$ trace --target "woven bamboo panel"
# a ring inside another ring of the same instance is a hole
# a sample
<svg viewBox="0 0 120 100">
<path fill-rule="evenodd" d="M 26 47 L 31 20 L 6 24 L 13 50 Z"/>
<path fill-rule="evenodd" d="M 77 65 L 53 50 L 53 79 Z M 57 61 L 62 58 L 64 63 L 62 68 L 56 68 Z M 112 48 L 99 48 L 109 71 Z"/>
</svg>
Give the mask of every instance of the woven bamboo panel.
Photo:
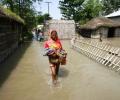
<svg viewBox="0 0 120 100">
<path fill-rule="evenodd" d="M 59 38 L 62 39 L 70 39 L 71 38 L 74 33 L 75 35 L 75 22 L 72 20 L 51 20 L 47 22 L 46 25 L 46 29 L 47 31 L 52 30 L 56 30 L 58 33 Z"/>
</svg>

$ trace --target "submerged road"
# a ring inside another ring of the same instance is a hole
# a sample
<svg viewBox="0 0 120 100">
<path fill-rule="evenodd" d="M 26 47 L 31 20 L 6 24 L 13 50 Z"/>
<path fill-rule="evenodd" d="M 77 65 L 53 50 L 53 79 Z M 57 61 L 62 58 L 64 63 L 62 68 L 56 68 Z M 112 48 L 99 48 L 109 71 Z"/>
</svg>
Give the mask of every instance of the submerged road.
<svg viewBox="0 0 120 100">
<path fill-rule="evenodd" d="M 16 51 L 14 55 L 7 60 L 4 64 L 0 65 L 0 100 L 120 100 L 120 75 L 108 69 L 104 66 L 100 64 L 99 64 L 83 55 L 71 49 L 69 41 L 62 41 L 63 46 L 66 50 L 68 53 L 67 61 L 67 65 L 63 66 L 61 66 L 59 76 L 60 83 L 59 86 L 55 87 L 51 87 L 48 83 L 50 79 L 49 67 L 48 58 L 43 56 L 43 43 L 38 43 L 40 42 L 33 41 L 32 43 L 28 43 L 24 45 L 19 49 Z"/>
</svg>

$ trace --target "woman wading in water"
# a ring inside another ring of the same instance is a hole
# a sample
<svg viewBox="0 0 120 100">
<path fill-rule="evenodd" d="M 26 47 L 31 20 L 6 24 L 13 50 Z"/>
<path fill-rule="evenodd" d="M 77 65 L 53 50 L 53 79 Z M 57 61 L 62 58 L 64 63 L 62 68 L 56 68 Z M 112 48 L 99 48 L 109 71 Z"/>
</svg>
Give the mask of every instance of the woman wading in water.
<svg viewBox="0 0 120 100">
<path fill-rule="evenodd" d="M 60 53 L 63 53 L 65 51 L 62 49 L 62 45 L 58 37 L 57 32 L 58 31 L 55 30 L 51 31 L 50 35 L 50 39 L 49 40 L 45 42 L 44 47 L 46 51 L 46 55 L 47 55 L 49 59 L 50 66 L 52 78 L 53 85 L 54 84 L 58 83 L 57 82 L 58 74 L 61 61 L 60 60 Z M 65 58 L 64 60 L 64 65 L 65 63 Z"/>
</svg>

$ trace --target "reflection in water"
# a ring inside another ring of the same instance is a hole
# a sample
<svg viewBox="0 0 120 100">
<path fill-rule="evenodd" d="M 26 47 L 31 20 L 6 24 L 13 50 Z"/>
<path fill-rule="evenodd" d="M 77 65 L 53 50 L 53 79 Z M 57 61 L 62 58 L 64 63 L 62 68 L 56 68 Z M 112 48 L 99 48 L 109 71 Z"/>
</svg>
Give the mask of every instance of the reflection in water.
<svg viewBox="0 0 120 100">
<path fill-rule="evenodd" d="M 68 76 L 69 72 L 65 67 L 60 67 L 59 72 L 59 77 L 62 77 L 63 78 Z"/>
<path fill-rule="evenodd" d="M 120 47 L 120 42 L 119 44 L 120 40 L 120 37 L 115 37 L 117 38 L 113 37 L 115 38 L 105 38 L 101 39 L 104 40 L 100 43 L 106 43 L 111 45 L 112 46 L 116 47 Z M 99 42 L 99 39 L 87 39 L 87 41 L 92 41 Z"/>
<path fill-rule="evenodd" d="M 116 47 L 120 47 L 120 43 L 118 42 L 120 42 L 120 38 L 119 37 L 117 38 L 108 38 L 104 41 L 108 41 L 109 43 L 110 44 Z"/>
<path fill-rule="evenodd" d="M 47 78 L 49 75 L 49 78 L 47 82 L 47 83 L 50 87 L 50 88 L 54 90 L 56 88 L 60 88 L 58 89 L 62 88 L 62 78 L 64 78 L 68 76 L 69 72 L 65 67 L 60 67 L 59 72 L 58 79 L 55 85 L 54 83 L 53 85 L 50 72 L 47 68 L 46 73 L 48 75 Z"/>
</svg>

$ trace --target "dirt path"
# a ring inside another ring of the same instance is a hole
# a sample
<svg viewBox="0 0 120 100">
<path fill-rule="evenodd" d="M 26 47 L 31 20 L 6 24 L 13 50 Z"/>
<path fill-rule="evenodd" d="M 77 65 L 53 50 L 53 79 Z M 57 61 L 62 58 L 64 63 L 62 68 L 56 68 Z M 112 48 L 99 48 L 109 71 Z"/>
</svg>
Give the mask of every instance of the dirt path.
<svg viewBox="0 0 120 100">
<path fill-rule="evenodd" d="M 68 52 L 67 65 L 65 66 L 61 66 L 60 72 L 59 75 L 60 85 L 57 87 L 52 87 L 48 85 L 48 82 L 50 78 L 49 73 L 48 61 L 47 57 L 42 56 L 43 52 L 42 43 L 34 42 L 28 45 L 28 44 L 22 47 L 4 64 L 0 66 L 0 100 L 120 100 L 120 75 L 110 70 L 109 70 L 102 65 L 95 62 L 91 60 L 85 56 L 71 49 L 70 50 L 69 42 L 67 41 L 62 41 L 63 45 L 63 46 L 67 51 Z"/>
</svg>

